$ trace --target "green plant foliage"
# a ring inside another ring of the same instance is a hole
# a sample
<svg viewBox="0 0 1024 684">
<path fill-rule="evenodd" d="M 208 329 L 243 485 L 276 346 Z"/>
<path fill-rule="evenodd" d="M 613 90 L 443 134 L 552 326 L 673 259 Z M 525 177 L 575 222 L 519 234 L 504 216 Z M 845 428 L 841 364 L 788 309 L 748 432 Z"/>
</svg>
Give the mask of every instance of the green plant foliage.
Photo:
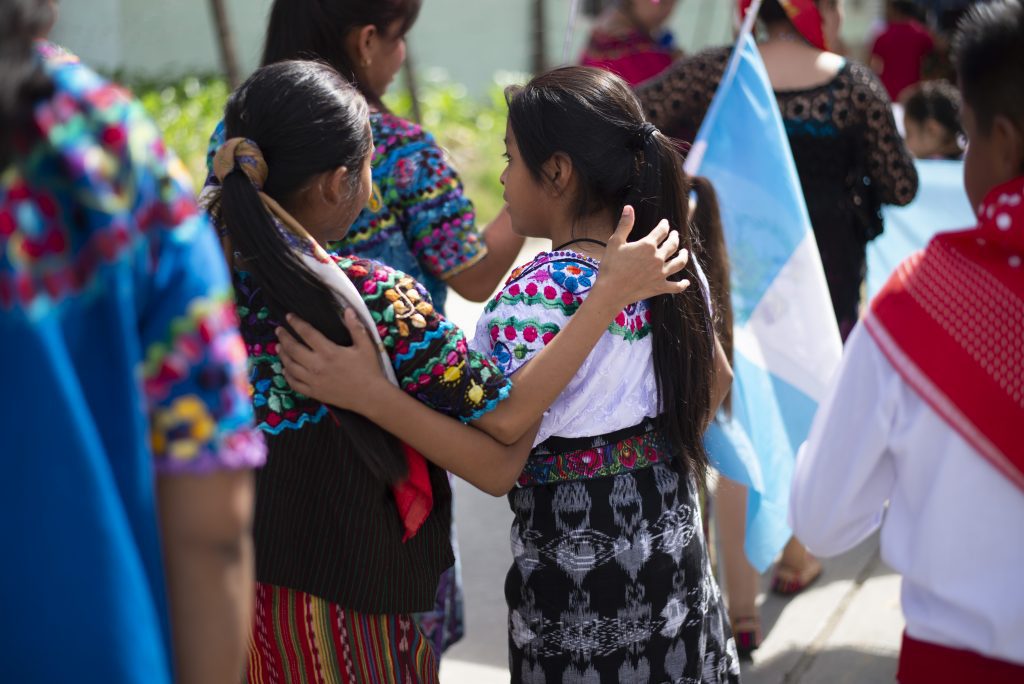
<svg viewBox="0 0 1024 684">
<path fill-rule="evenodd" d="M 140 83 L 133 88 L 147 111 L 163 133 L 166 144 L 177 153 L 189 170 L 198 188 L 206 178 L 206 159 L 209 137 L 222 117 L 229 91 L 224 79 L 211 77 L 205 78 L 188 77 L 172 84 Z"/>
<path fill-rule="evenodd" d="M 499 75 L 494 84 L 482 98 L 471 98 L 463 86 L 446 79 L 440 71 L 428 71 L 419 90 L 422 124 L 450 155 L 452 164 L 463 180 L 467 194 L 474 203 L 481 227 L 495 217 L 503 204 L 499 178 L 504 166 L 503 161 L 506 108 L 503 92 L 505 83 L 524 80 L 513 75 Z M 135 82 L 132 88 L 163 133 L 166 143 L 184 161 L 198 186 L 206 178 L 206 156 L 209 137 L 222 115 L 229 92 L 225 80 L 214 77 L 189 77 L 173 83 Z M 399 116 L 413 118 L 412 100 L 407 89 L 397 89 L 385 98 L 388 106 Z"/>
</svg>

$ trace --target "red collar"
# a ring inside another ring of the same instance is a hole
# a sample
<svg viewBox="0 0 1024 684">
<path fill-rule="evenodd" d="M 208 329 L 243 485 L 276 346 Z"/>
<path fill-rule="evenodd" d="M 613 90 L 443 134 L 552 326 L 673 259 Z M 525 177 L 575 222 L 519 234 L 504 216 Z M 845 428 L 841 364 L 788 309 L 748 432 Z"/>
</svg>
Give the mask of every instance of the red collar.
<svg viewBox="0 0 1024 684">
<path fill-rule="evenodd" d="M 1024 422 L 1024 177 L 1019 177 L 992 190 L 978 209 L 979 225 L 974 229 L 936 235 L 926 248 L 901 264 L 873 303 L 864 324 L 903 379 L 979 453 L 1024 491 L 1024 444 L 1021 439 L 1021 426 Z"/>
</svg>

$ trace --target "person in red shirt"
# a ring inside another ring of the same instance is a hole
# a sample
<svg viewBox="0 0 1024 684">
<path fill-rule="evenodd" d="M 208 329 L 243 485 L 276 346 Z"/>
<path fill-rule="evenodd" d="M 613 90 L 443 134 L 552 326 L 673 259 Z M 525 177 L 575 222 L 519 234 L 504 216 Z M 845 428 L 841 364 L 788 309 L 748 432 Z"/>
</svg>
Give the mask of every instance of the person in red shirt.
<svg viewBox="0 0 1024 684">
<path fill-rule="evenodd" d="M 894 102 L 898 102 L 901 94 L 904 90 L 920 81 L 923 61 L 934 50 L 934 40 L 928 31 L 917 19 L 917 11 L 914 3 L 906 0 L 890 0 L 887 4 L 886 15 L 887 26 L 874 42 L 871 52 L 871 65 L 879 77 Z"/>
</svg>

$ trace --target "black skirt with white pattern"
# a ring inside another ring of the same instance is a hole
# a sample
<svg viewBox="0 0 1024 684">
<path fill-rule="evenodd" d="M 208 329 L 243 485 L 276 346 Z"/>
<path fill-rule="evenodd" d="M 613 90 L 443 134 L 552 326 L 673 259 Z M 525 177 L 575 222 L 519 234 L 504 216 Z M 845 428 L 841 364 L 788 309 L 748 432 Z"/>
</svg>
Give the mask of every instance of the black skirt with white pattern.
<svg viewBox="0 0 1024 684">
<path fill-rule="evenodd" d="M 739 662 L 720 592 L 710 567 L 694 482 L 662 461 L 649 467 L 609 477 L 552 483 L 516 489 L 508 496 L 515 516 L 511 536 L 515 562 L 507 576 L 505 590 L 509 611 L 509 644 L 512 681 L 536 684 L 603 684 L 663 682 L 710 683 L 739 682 Z"/>
</svg>

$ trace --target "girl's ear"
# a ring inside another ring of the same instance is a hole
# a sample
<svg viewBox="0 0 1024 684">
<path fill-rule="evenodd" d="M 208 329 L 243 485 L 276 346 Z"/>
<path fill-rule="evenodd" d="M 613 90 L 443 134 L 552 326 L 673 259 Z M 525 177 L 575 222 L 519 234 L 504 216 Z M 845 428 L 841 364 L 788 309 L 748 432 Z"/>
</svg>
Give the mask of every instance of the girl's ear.
<svg viewBox="0 0 1024 684">
<path fill-rule="evenodd" d="M 323 199 L 329 204 L 336 205 L 349 202 L 351 199 L 350 194 L 350 173 L 347 167 L 341 166 L 333 170 L 325 172 L 321 178 L 320 188 Z"/>
<path fill-rule="evenodd" d="M 377 28 L 371 24 L 351 29 L 346 40 L 346 47 L 354 66 L 364 69 L 371 65 L 379 36 Z"/>
<path fill-rule="evenodd" d="M 569 156 L 562 152 L 555 152 L 542 166 L 542 174 L 546 180 L 546 184 L 555 196 L 560 196 L 570 189 L 573 179 L 573 165 Z"/>
</svg>

